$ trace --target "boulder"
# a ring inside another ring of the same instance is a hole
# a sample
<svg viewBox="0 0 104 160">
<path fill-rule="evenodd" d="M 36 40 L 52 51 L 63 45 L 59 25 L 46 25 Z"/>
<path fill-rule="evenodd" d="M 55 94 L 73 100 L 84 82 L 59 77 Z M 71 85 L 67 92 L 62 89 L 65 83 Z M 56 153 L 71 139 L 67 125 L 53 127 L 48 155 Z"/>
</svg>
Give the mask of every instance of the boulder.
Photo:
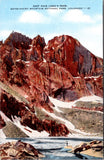
<svg viewBox="0 0 104 160">
<path fill-rule="evenodd" d="M 0 147 L 0 159 L 2 160 L 6 159 L 10 160 L 19 159 L 25 160 L 26 159 L 32 159 L 30 160 L 38 159 L 40 157 L 44 157 L 44 155 L 42 154 L 36 149 L 31 145 L 27 143 L 25 143 L 20 140 L 16 141 L 8 142 L 4 144 L 1 144 Z"/>
<path fill-rule="evenodd" d="M 86 157 L 87 156 L 95 157 L 99 158 L 103 158 L 103 152 L 104 146 L 103 145 L 103 141 L 99 141 L 95 140 L 94 141 L 83 143 L 82 143 L 79 145 L 74 147 L 71 152 L 78 155 L 78 154 Z"/>
</svg>

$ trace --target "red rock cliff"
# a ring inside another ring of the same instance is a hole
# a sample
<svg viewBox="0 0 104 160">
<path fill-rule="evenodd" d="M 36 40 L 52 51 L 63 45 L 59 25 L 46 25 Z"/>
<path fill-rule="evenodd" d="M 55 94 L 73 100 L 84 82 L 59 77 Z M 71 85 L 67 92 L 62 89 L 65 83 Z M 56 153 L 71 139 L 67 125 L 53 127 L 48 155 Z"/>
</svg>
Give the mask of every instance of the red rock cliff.
<svg viewBox="0 0 104 160">
<path fill-rule="evenodd" d="M 45 43 L 45 39 L 40 36 L 35 37 L 33 40 L 19 33 L 13 32 L 6 40 L 5 42 L 0 44 L 0 78 L 1 82 L 8 86 L 19 94 L 26 99 L 30 103 L 26 104 L 23 102 L 19 102 L 13 97 L 9 94 L 5 92 L 1 92 L 1 103 L 0 110 L 4 112 L 11 120 L 11 115 L 21 116 L 21 123 L 28 126 L 33 129 L 40 131 L 46 130 L 51 136 L 62 135 L 67 135 L 69 132 L 64 124 L 58 124 L 53 120 L 48 120 L 46 117 L 44 120 L 40 120 L 35 114 L 36 107 L 41 109 L 43 108 L 49 112 L 54 112 L 54 105 L 50 102 L 49 96 L 65 101 L 72 101 L 84 96 L 93 95 L 103 96 L 102 77 L 102 59 L 95 56 L 89 51 L 80 44 L 77 40 L 70 36 L 64 35 L 56 37 L 49 41 L 47 45 Z M 28 110 L 24 107 L 28 104 Z M 3 126 L 4 122 L 0 125 Z"/>
</svg>

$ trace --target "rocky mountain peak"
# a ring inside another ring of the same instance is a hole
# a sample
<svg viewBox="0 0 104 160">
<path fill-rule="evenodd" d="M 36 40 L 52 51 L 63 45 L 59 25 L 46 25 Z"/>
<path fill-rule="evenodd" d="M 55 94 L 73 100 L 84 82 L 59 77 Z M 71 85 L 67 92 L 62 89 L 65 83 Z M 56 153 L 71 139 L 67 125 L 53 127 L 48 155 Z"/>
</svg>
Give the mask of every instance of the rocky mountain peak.
<svg viewBox="0 0 104 160">
<path fill-rule="evenodd" d="M 67 35 L 63 35 L 58 37 L 58 36 L 53 38 L 53 39 L 48 42 L 47 46 L 45 46 L 43 54 L 45 59 L 48 61 L 46 62 L 54 62 L 64 67 L 75 77 L 75 76 L 79 76 L 79 74 L 84 76 L 89 75 L 97 75 L 101 74 L 102 67 L 101 69 L 102 63 L 102 59 L 99 58 L 95 56 L 87 49 L 82 45 L 81 44 L 79 41 L 72 37 Z"/>
<path fill-rule="evenodd" d="M 47 46 L 44 39 L 44 38 L 39 35 L 32 39 L 26 36 L 16 32 L 12 32 L 8 38 L 6 39 L 4 43 L 2 42 L 0 46 L 0 91 L 1 97 L 0 102 L 1 104 L 0 109 L 12 122 L 15 115 L 20 121 L 20 125 L 27 126 L 34 130 L 40 132 L 45 130 L 49 135 L 54 136 L 65 136 L 71 133 L 68 124 L 66 127 L 66 120 L 62 118 L 67 115 L 58 110 L 54 103 L 58 100 L 62 102 L 66 105 L 66 102 L 69 103 L 76 101 L 80 98 L 93 95 L 101 97 L 103 96 L 103 91 L 102 80 L 103 82 L 102 71 L 103 61 L 101 58 L 97 57 L 82 45 L 79 41 L 72 37 L 67 35 L 57 36 L 50 40 L 49 40 Z M 102 107 L 99 103 L 99 108 L 89 107 L 82 107 L 82 108 L 102 111 Z M 0 125 L 1 129 L 4 124 L 1 116 L 2 123 Z M 61 114 L 63 116 L 60 118 Z M 52 98 L 54 99 L 52 102 Z"/>
<path fill-rule="evenodd" d="M 29 44 L 31 43 L 32 39 L 20 33 L 16 32 L 13 31 L 7 39 L 5 40 L 4 44 L 7 45 L 14 46 L 16 48 L 25 48 L 25 49 L 29 48 Z"/>
</svg>

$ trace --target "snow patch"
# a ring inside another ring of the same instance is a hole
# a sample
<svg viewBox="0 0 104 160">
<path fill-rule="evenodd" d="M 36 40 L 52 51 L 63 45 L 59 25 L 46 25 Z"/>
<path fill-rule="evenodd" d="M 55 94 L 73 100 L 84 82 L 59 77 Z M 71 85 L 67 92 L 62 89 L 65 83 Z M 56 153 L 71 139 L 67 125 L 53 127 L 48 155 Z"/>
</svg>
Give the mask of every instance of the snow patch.
<svg viewBox="0 0 104 160">
<path fill-rule="evenodd" d="M 84 79 L 91 78 L 99 78 L 101 76 L 99 75 L 97 76 L 90 76 L 84 77 Z"/>
<path fill-rule="evenodd" d="M 50 101 L 56 106 L 54 107 L 59 109 L 59 107 L 64 108 L 72 108 L 72 107 L 75 102 L 76 101 L 72 102 L 64 102 L 51 97 L 49 97 Z"/>
<path fill-rule="evenodd" d="M 46 49 L 48 48 L 48 45 L 47 45 L 43 48 Z"/>
<path fill-rule="evenodd" d="M 12 121 L 1 111 L 0 110 L 0 114 L 5 123 L 8 121 Z M 0 138 L 6 138 L 6 137 L 2 129 L 0 129 Z"/>
<path fill-rule="evenodd" d="M 46 59 L 43 58 L 43 62 L 47 63 L 45 62 L 47 62 Z"/>
<path fill-rule="evenodd" d="M 57 116 L 53 113 L 51 113 L 47 111 L 44 109 L 42 109 L 43 111 L 53 118 L 62 122 L 64 122 L 65 125 L 70 129 L 74 129 L 76 127 L 70 122 L 69 121 Z"/>
<path fill-rule="evenodd" d="M 26 51 L 32 51 L 32 48 L 31 48 Z"/>
<path fill-rule="evenodd" d="M 10 121 L 12 121 L 1 111 L 0 110 L 0 114 L 2 118 L 5 122 Z"/>
<path fill-rule="evenodd" d="M 102 98 L 98 96 L 92 95 L 94 96 L 88 96 L 82 97 L 76 101 L 84 101 L 88 102 L 88 101 L 100 103 L 103 103 L 103 98 Z"/>
<path fill-rule="evenodd" d="M 17 59 L 16 62 L 18 62 L 22 59 Z"/>
<path fill-rule="evenodd" d="M 103 103 L 103 98 L 102 98 L 98 96 L 92 95 L 94 96 L 88 96 L 82 97 L 74 101 L 70 102 L 64 102 L 51 97 L 49 97 L 50 101 L 54 104 L 56 109 L 59 109 L 59 107 L 62 108 L 72 108 L 72 106 L 76 106 L 76 102 L 81 101 L 89 102 L 98 103 Z"/>
<path fill-rule="evenodd" d="M 54 113 L 51 113 L 47 111 L 44 109 L 42 109 L 42 110 L 54 119 L 61 121 L 62 123 L 66 125 L 66 126 L 69 130 L 69 133 L 70 131 L 71 130 L 77 132 L 77 134 L 84 135 L 90 135 L 92 134 L 88 133 L 78 130 L 80 129 L 75 129 L 75 126 L 69 121 L 65 119 L 55 115 Z M 70 136 L 70 133 L 69 134 L 68 136 Z"/>
<path fill-rule="evenodd" d="M 26 134 L 30 137 L 32 138 L 36 138 L 40 137 L 38 138 L 43 137 L 48 137 L 49 135 L 50 134 L 45 131 L 38 132 L 38 131 L 32 129 L 27 126 L 25 126 L 21 125 L 20 120 L 20 118 L 15 116 L 14 115 L 14 119 L 12 116 L 12 119 L 15 125 L 18 127 Z"/>
<path fill-rule="evenodd" d="M 25 108 L 29 111 L 30 111 L 28 107 L 26 105 Z"/>
<path fill-rule="evenodd" d="M 73 77 L 79 79 L 82 77 L 78 76 L 80 77 Z"/>
<path fill-rule="evenodd" d="M 51 63 L 56 64 L 55 62 L 51 62 Z"/>
<path fill-rule="evenodd" d="M 0 129 L 0 138 L 6 138 L 6 137 L 2 129 Z"/>
<path fill-rule="evenodd" d="M 30 61 L 25 61 L 26 64 L 30 63 Z"/>
<path fill-rule="evenodd" d="M 24 95 L 25 98 L 28 98 L 28 95 Z"/>
<path fill-rule="evenodd" d="M 56 105 L 54 109 L 55 110 L 58 112 L 63 113 L 63 111 L 61 111 Z"/>
<path fill-rule="evenodd" d="M 99 75 L 97 76 L 90 76 L 84 77 L 84 79 L 93 78 L 95 79 L 93 80 L 95 80 L 101 76 Z M 77 77 L 73 77 L 76 78 L 80 78 L 78 79 L 82 78 L 79 76 Z"/>
</svg>

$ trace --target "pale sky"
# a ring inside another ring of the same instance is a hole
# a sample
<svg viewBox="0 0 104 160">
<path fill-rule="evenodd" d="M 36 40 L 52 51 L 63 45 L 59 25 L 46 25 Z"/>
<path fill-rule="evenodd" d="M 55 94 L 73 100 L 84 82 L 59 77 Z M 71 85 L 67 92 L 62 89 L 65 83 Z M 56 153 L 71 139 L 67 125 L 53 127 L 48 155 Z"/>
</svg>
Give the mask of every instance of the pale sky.
<svg viewBox="0 0 104 160">
<path fill-rule="evenodd" d="M 35 36 L 40 35 L 44 37 L 46 42 L 51 39 L 55 36 L 63 35 L 69 35 L 79 40 L 82 45 L 84 46 L 91 52 L 95 55 L 99 57 L 103 57 L 103 45 L 102 41 L 103 37 L 102 30 L 102 26 L 103 4 L 103 0 L 0 0 L 0 40 L 5 40 L 9 35 L 12 31 L 16 31 L 26 35 L 30 37 L 30 38 L 34 38 Z M 47 5 L 47 7 L 43 7 L 43 9 L 44 10 L 40 9 L 41 5 Z M 67 9 L 62 9 L 61 5 L 65 5 Z M 37 10 L 37 5 L 40 5 L 39 6 Z M 48 7 L 49 9 L 44 9 Z M 51 6 L 54 5 L 53 7 Z"/>
</svg>

